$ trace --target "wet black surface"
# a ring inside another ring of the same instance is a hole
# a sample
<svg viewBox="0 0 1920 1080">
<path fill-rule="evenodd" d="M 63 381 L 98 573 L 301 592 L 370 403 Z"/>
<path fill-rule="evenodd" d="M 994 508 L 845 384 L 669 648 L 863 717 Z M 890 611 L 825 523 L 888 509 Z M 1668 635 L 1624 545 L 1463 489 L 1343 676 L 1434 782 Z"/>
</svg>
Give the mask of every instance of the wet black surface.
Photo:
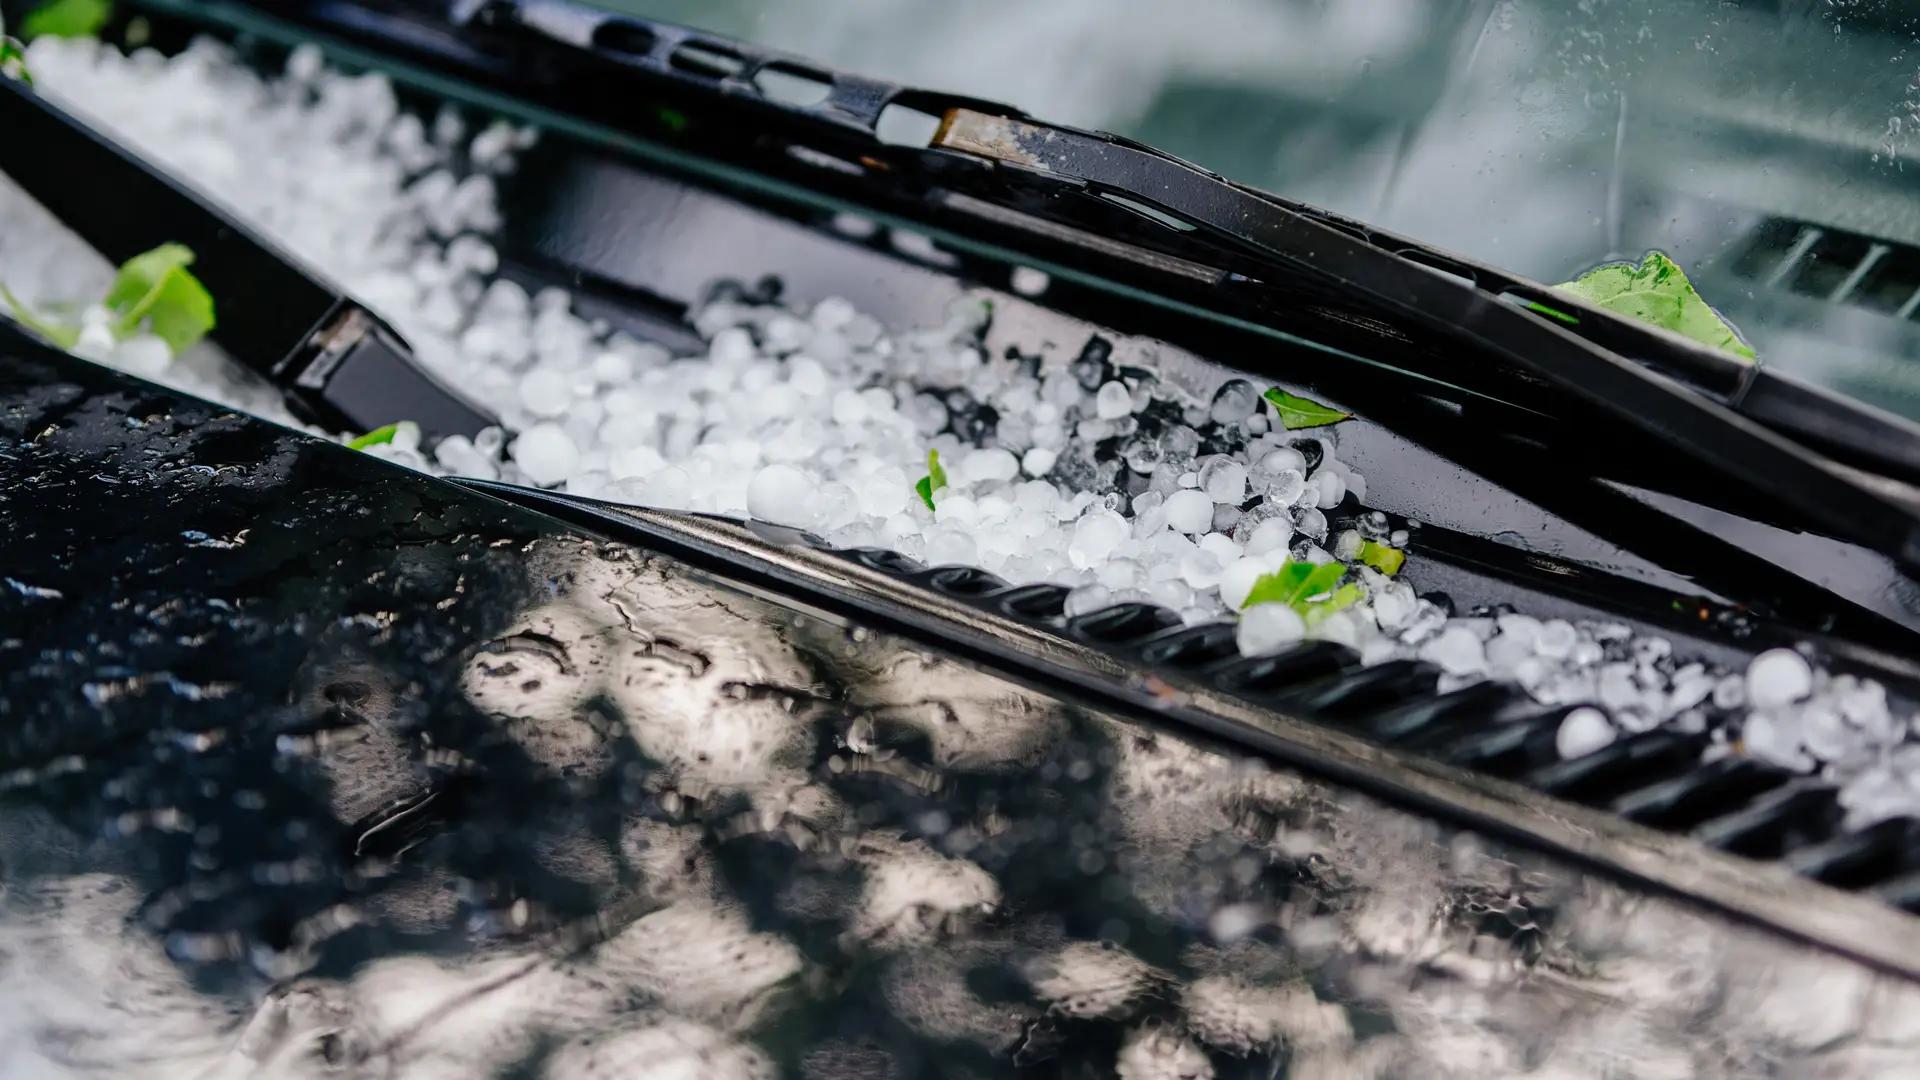
<svg viewBox="0 0 1920 1080">
<path fill-rule="evenodd" d="M 1873 1077 L 1916 1051 L 1915 993 L 1906 984 L 1207 745 L 1036 693 L 890 637 L 753 597 L 656 554 L 571 537 L 556 522 L 79 362 L 49 355 L 0 359 L 0 566 L 0 1072 L 55 1075 L 946 1076 L 1442 1076 L 1558 1069 L 1556 1075 L 1749 1076 L 1780 1069 Z"/>
</svg>

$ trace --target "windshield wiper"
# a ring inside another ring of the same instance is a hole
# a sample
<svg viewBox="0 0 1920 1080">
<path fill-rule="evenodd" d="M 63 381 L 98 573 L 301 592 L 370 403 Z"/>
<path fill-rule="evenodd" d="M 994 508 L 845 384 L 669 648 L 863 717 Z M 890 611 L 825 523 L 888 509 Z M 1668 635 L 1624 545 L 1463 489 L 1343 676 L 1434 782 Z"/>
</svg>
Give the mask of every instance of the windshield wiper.
<svg viewBox="0 0 1920 1080">
<path fill-rule="evenodd" d="M 143 0 L 150 7 L 292 43 L 303 39 L 375 54 L 396 78 L 447 88 L 453 79 L 469 97 L 765 199 L 848 205 L 1009 257 L 1035 253 L 1152 296 L 1259 323 L 1447 384 L 1578 422 L 1604 417 L 1604 438 L 1647 437 L 1780 506 L 1788 518 L 1920 567 L 1920 426 L 1509 274 L 1314 208 L 1252 189 L 1118 136 L 1048 125 L 1006 106 L 845 73 L 775 50 L 561 0 L 462 0 L 449 6 L 294 0 L 209 5 Z M 895 106 L 929 115 L 940 125 L 925 146 L 881 139 L 880 115 Z M 808 102 L 774 99 L 760 85 L 768 70 L 803 78 L 819 90 Z M 1572 324 L 1527 310 L 1536 302 L 1572 317 Z"/>
</svg>

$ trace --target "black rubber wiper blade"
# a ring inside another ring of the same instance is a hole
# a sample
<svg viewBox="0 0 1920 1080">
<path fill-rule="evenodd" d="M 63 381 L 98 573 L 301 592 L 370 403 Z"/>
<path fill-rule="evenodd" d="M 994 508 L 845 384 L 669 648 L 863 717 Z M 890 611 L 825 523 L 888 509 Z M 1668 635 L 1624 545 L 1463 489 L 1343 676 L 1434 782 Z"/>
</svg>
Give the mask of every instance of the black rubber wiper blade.
<svg viewBox="0 0 1920 1080">
<path fill-rule="evenodd" d="M 22 84 L 0 80 L 0 170 L 111 262 L 119 263 L 166 243 L 182 243 L 196 253 L 193 271 L 214 297 L 217 324 L 211 335 L 233 358 L 277 384 L 294 415 L 332 431 L 362 432 L 399 421 L 417 422 L 429 441 L 455 434 L 471 437 L 498 421 L 420 367 L 407 341 L 371 311 L 182 182 L 77 119 Z"/>
<path fill-rule="evenodd" d="M 1760 370 L 1670 333 L 1636 323 L 1485 267 L 1387 237 L 1386 242 L 1359 226 L 1255 191 L 1153 150 L 1118 138 L 960 108 L 949 110 L 932 146 L 1012 165 L 1030 185 L 1060 187 L 1061 194 L 1115 197 L 1191 230 L 1203 232 L 1372 303 L 1434 335 L 1470 346 L 1487 361 L 1523 372 L 1796 510 L 1831 532 L 1888 555 L 1910 572 L 1920 569 L 1920 513 L 1909 499 L 1890 496 L 1885 485 L 1868 483 L 1792 436 L 1738 410 Z M 1920 428 L 1772 375 L 1761 384 L 1763 410 L 1773 419 L 1813 428 L 1827 441 L 1882 448 L 1879 456 L 1920 462 Z M 1543 301 L 1574 315 L 1586 332 L 1524 306 Z"/>
<path fill-rule="evenodd" d="M 957 198 L 1059 229 L 1075 230 L 1210 273 L 1176 281 L 1148 258 L 1134 268 L 1180 296 L 1231 306 L 1230 286 L 1282 315 L 1302 307 L 1338 307 L 1322 328 L 1357 319 L 1395 364 L 1520 395 L 1548 411 L 1606 417 L 1616 431 L 1633 430 L 1779 504 L 1789 517 L 1920 570 L 1920 509 L 1903 489 L 1920 478 L 1920 427 L 1771 373 L 1679 336 L 1619 317 L 1513 275 L 1243 185 L 1116 136 L 1047 125 L 1013 108 L 842 73 L 778 51 L 563 0 L 468 0 L 450 5 L 372 5 L 346 0 L 249 1 L 207 8 L 234 22 L 267 19 L 346 38 L 396 61 L 419 63 L 527 104 L 654 139 L 662 133 L 654 115 L 664 108 L 681 122 L 668 135 L 692 148 L 909 215 L 952 221 Z M 896 104 L 942 119 L 925 149 L 880 140 L 880 115 Z M 803 70 L 825 93 L 811 104 L 773 99 L 755 81 L 769 69 Z M 1574 319 L 1573 325 L 1526 308 L 1541 302 Z M 184 11 L 178 0 L 147 0 L 158 8 Z M 832 159 L 843 171 L 807 164 Z"/>
</svg>

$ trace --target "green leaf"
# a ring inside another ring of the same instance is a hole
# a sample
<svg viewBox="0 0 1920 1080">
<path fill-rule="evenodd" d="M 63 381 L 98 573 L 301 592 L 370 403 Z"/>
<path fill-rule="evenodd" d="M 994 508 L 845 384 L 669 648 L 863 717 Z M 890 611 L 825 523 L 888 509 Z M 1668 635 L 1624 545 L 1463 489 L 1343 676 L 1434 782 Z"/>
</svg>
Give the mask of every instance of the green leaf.
<svg viewBox="0 0 1920 1080">
<path fill-rule="evenodd" d="M 400 427 L 400 423 L 393 423 L 375 429 L 347 442 L 346 445 L 349 449 L 362 450 L 374 445 L 391 443 Z"/>
<path fill-rule="evenodd" d="M 1352 605 L 1362 597 L 1363 591 L 1358 584 L 1349 583 L 1341 586 L 1326 600 L 1307 603 L 1300 611 L 1304 621 L 1308 627 L 1315 626 L 1331 615 Z"/>
<path fill-rule="evenodd" d="M 1277 411 L 1283 426 L 1290 431 L 1329 425 L 1351 418 L 1353 413 L 1339 411 L 1305 398 L 1297 396 L 1277 388 L 1271 388 L 1264 395 Z"/>
<path fill-rule="evenodd" d="M 119 317 L 114 333 L 122 339 L 138 332 L 143 322 L 177 354 L 196 342 L 215 326 L 213 299 L 202 283 L 185 268 L 194 261 L 194 253 L 183 245 L 165 244 L 124 263 L 105 299 L 105 305 Z"/>
<path fill-rule="evenodd" d="M 75 325 L 67 325 L 51 322 L 35 314 L 12 293 L 4 284 L 0 284 L 0 297 L 13 312 L 16 320 L 23 325 L 64 349 L 71 350 L 78 342 L 81 327 Z"/>
<path fill-rule="evenodd" d="M 112 0 L 50 0 L 28 13 L 20 27 L 27 40 L 43 36 L 70 38 L 95 37 L 111 17 L 113 10 Z"/>
<path fill-rule="evenodd" d="M 14 79 L 30 87 L 34 84 L 26 64 L 21 42 L 0 33 L 0 78 Z"/>
<path fill-rule="evenodd" d="M 1279 569 L 1257 579 L 1242 606 L 1242 610 L 1259 603 L 1284 603 L 1305 615 L 1311 600 L 1332 591 L 1346 572 L 1346 566 L 1338 562 L 1319 564 L 1302 561 L 1289 561 Z"/>
<path fill-rule="evenodd" d="M 1556 288 L 1612 312 L 1670 330 L 1708 346 L 1728 352 L 1750 362 L 1756 357 L 1752 348 L 1698 295 L 1679 266 L 1661 252 L 1649 252 L 1638 265 L 1629 263 L 1604 266 Z"/>
<path fill-rule="evenodd" d="M 1538 302 L 1531 302 L 1526 305 L 1527 309 L 1547 316 L 1571 325 L 1578 325 L 1579 319 L 1575 316 Z"/>
<path fill-rule="evenodd" d="M 949 479 L 940 464 L 937 450 L 931 448 L 928 452 L 928 475 L 916 482 L 915 489 L 930 511 L 936 507 L 932 496 L 933 491 L 946 487 Z"/>
<path fill-rule="evenodd" d="M 1398 572 L 1405 562 L 1405 551 L 1369 540 L 1364 543 L 1358 558 L 1360 562 L 1390 576 Z"/>
</svg>

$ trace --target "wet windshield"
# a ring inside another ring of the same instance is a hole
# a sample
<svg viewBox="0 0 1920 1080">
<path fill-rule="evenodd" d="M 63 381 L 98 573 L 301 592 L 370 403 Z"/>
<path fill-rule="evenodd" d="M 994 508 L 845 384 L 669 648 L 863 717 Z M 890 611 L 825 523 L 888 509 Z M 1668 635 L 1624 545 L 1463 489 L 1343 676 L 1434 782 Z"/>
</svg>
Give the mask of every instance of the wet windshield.
<svg viewBox="0 0 1920 1080">
<path fill-rule="evenodd" d="M 1887 408 L 1920 418 L 1919 339 L 1911 320 L 1920 294 L 1920 204 L 1912 197 L 1910 164 L 1920 109 L 1920 6 L 1899 0 L 1221 0 L 949 5 L 931 0 L 866 0 L 860 4 L 750 0 L 611 0 L 613 5 L 800 52 L 848 69 L 1010 103 L 1053 122 L 1116 131 L 1249 183 L 1364 220 L 1549 283 L 1655 248 L 1669 252 L 1769 363 Z"/>
</svg>

